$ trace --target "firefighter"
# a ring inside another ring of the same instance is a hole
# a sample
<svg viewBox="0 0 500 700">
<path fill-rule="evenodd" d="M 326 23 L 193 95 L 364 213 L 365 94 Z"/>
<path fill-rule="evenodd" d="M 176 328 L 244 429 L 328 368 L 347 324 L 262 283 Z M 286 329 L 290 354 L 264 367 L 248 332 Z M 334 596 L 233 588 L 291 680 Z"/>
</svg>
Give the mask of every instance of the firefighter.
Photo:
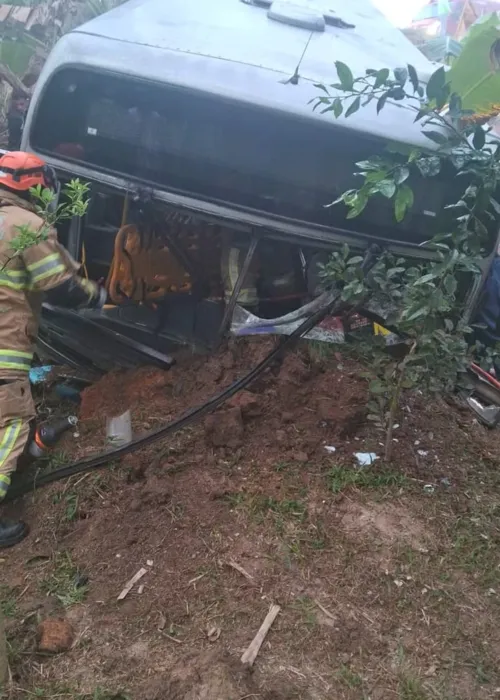
<svg viewBox="0 0 500 700">
<path fill-rule="evenodd" d="M 100 308 L 105 302 L 105 292 L 94 283 L 78 276 L 79 266 L 59 242 L 55 229 L 44 232 L 44 221 L 37 215 L 29 192 L 30 188 L 38 185 L 55 190 L 58 185 L 54 171 L 36 156 L 21 152 L 10 152 L 0 158 L 0 502 L 5 497 L 19 458 L 25 450 L 30 434 L 30 425 L 35 417 L 35 409 L 30 389 L 29 372 L 33 357 L 43 296 L 52 304 L 69 308 L 89 307 Z M 8 521 L 0 518 L 0 548 L 15 545 L 26 536 L 28 529 L 24 523 Z M 12 242 L 24 229 L 43 232 L 37 243 L 17 253 L 12 248 Z"/>
</svg>

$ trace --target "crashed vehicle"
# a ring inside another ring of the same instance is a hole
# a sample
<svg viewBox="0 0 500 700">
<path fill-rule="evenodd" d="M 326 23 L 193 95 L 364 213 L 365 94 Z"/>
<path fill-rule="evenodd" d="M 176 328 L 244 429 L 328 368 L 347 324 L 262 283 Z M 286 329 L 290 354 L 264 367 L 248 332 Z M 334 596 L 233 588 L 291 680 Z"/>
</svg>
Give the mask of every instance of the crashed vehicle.
<svg viewBox="0 0 500 700">
<path fill-rule="evenodd" d="M 77 317 L 165 353 L 182 343 L 197 348 L 212 348 L 224 333 L 288 332 L 320 289 L 319 265 L 333 249 L 345 243 L 362 251 L 372 242 L 408 258 L 432 255 L 422 244 L 433 235 L 445 201 L 450 201 L 451 179 L 412 181 L 416 202 L 402 224 L 395 223 L 391 201 L 381 198 L 371 201 L 360 217 L 346 221 L 343 206 L 324 206 L 354 185 L 355 162 L 384 151 L 388 142 L 430 149 L 412 112 L 400 104 L 388 104 L 379 116 L 371 105 L 344 120 L 314 111 L 310 103 L 318 94 L 317 84 L 335 82 L 334 62 L 341 59 L 356 73 L 411 63 L 424 81 L 436 68 L 367 0 L 298 4 L 257 0 L 132 0 L 65 35 L 52 51 L 38 82 L 25 123 L 22 148 L 40 155 L 55 168 L 63 182 L 75 177 L 91 184 L 90 205 L 84 220 L 75 220 L 60 231 L 61 239 L 91 278 L 106 280 L 110 302 L 102 314 L 82 311 L 65 320 L 67 343 L 79 344 Z M 342 340 L 343 328 L 333 319 L 328 319 L 309 337 Z M 467 310 L 473 311 L 485 275 L 467 281 Z M 54 322 L 55 310 L 45 309 L 41 335 Z M 97 341 L 89 344 L 96 353 Z"/>
</svg>

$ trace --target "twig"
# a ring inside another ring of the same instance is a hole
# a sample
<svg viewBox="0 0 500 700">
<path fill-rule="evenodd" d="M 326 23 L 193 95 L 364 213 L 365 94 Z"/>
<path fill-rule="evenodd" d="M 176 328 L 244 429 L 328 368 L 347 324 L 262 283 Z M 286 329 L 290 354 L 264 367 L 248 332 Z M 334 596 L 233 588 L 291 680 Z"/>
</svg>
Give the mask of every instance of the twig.
<svg viewBox="0 0 500 700">
<path fill-rule="evenodd" d="M 261 647 L 270 629 L 281 609 L 281 607 L 273 604 L 270 609 L 256 636 L 241 657 L 241 663 L 250 667 L 253 665 Z"/>
<path fill-rule="evenodd" d="M 253 576 L 247 572 L 244 568 L 232 560 L 227 562 L 228 566 L 234 569 L 247 579 L 251 584 L 255 585 L 255 581 Z"/>
<path fill-rule="evenodd" d="M 316 605 L 327 617 L 333 621 L 337 621 L 336 620 L 335 616 L 320 603 L 317 599 L 313 599 Z"/>
<path fill-rule="evenodd" d="M 119 595 L 117 599 L 119 601 L 123 600 L 130 592 L 135 584 L 148 572 L 146 568 L 141 568 L 127 583 Z"/>
<path fill-rule="evenodd" d="M 172 636 L 160 629 L 158 629 L 159 634 L 171 641 L 176 643 L 179 644 L 183 644 L 183 641 Z"/>
</svg>

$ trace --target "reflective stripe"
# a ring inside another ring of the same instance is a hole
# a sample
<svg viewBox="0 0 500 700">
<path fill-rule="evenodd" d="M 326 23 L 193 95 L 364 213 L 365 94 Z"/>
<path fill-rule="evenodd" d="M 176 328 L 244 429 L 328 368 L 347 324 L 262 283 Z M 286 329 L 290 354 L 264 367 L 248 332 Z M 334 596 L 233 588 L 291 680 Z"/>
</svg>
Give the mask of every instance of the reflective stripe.
<svg viewBox="0 0 500 700">
<path fill-rule="evenodd" d="M 0 287 L 7 287 L 16 290 L 23 290 L 29 288 L 29 277 L 25 270 L 3 270 L 0 274 Z"/>
<path fill-rule="evenodd" d="M 31 283 L 34 284 L 51 276 L 65 271 L 66 267 L 59 253 L 54 253 L 26 267 L 31 274 Z"/>
<path fill-rule="evenodd" d="M 5 430 L 4 435 L 0 444 L 0 468 L 2 468 L 12 452 L 20 433 L 22 426 L 22 420 L 16 420 L 11 422 Z M 11 483 L 10 475 L 0 474 L 0 500 L 5 497 L 6 494 Z"/>
<path fill-rule="evenodd" d="M 32 353 L 29 353 L 11 350 L 0 350 L 0 368 L 11 369 L 18 369 L 24 371 L 29 372 L 33 356 Z"/>
</svg>

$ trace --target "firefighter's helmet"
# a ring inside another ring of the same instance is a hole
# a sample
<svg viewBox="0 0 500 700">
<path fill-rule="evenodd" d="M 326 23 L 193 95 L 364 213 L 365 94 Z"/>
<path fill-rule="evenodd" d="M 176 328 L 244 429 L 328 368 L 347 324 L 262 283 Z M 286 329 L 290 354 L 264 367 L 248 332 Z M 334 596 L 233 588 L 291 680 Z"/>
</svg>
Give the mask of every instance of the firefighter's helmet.
<svg viewBox="0 0 500 700">
<path fill-rule="evenodd" d="M 17 151 L 12 151 L 4 154 L 0 159 L 0 186 L 16 191 L 25 192 L 38 185 L 55 190 L 57 189 L 57 178 L 54 170 L 41 159 L 34 155 L 29 153 Z"/>
</svg>

